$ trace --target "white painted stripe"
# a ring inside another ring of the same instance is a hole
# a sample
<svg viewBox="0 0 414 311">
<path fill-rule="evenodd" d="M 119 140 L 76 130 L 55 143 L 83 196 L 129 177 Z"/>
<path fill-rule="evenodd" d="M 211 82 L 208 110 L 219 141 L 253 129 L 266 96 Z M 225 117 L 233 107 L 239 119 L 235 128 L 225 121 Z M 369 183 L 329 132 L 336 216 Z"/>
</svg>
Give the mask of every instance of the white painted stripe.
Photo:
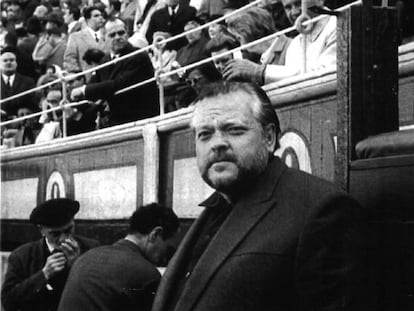
<svg viewBox="0 0 414 311">
<path fill-rule="evenodd" d="M 1 219 L 22 219 L 26 220 L 29 218 L 30 214 L 33 209 L 37 204 L 38 178 L 27 178 L 23 179 L 9 181 L 1 181 Z"/>
</svg>

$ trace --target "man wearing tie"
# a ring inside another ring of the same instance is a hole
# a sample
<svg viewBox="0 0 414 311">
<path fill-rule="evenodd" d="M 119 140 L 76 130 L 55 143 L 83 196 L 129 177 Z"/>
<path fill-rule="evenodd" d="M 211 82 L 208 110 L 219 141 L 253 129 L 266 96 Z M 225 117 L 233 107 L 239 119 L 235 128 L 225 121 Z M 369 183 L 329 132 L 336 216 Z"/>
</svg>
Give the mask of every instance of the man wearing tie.
<svg viewBox="0 0 414 311">
<path fill-rule="evenodd" d="M 33 79 L 27 76 L 22 75 L 16 72 L 17 65 L 16 56 L 17 51 L 16 48 L 10 46 L 3 49 L 1 53 L 0 63 L 1 77 L 1 99 L 4 99 L 13 95 L 17 94 L 35 87 L 35 83 Z M 1 105 L 1 109 L 6 112 L 8 116 L 16 115 L 17 111 L 17 107 L 27 104 L 29 105 L 31 104 L 32 96 L 28 95 L 6 102 Z"/>
<path fill-rule="evenodd" d="M 105 20 L 103 16 L 103 12 L 97 7 L 89 7 L 84 10 L 84 16 L 87 26 L 79 32 L 72 33 L 69 37 L 66 49 L 64 55 L 63 67 L 69 72 L 83 71 L 92 67 L 83 60 L 84 53 L 90 48 L 97 48 L 105 52 L 109 51 L 104 38 L 103 31 L 103 27 L 105 23 Z M 86 76 L 89 81 L 90 74 Z"/>
<path fill-rule="evenodd" d="M 172 37 L 183 32 L 185 24 L 189 21 L 194 19 L 197 12 L 195 8 L 190 6 L 183 1 L 175 0 L 163 0 L 166 5 L 167 6 L 154 12 L 150 20 L 146 36 L 148 42 L 152 43 L 154 34 L 157 32 L 164 32 L 169 33 Z M 186 45 L 188 42 L 184 37 L 175 40 L 167 44 L 167 49 L 172 50 L 177 50 Z"/>
</svg>

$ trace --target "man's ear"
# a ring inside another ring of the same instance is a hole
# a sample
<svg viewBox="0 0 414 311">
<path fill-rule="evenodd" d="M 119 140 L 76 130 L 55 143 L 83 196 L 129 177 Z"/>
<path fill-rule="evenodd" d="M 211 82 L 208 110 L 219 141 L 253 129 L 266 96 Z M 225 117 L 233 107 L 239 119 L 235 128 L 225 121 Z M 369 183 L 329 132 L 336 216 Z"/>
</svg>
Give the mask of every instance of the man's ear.
<svg viewBox="0 0 414 311">
<path fill-rule="evenodd" d="M 273 153 L 276 145 L 277 140 L 276 133 L 276 128 L 274 124 L 270 123 L 263 127 L 264 133 L 264 137 L 268 151 L 271 153 Z"/>
<path fill-rule="evenodd" d="M 158 227 L 154 227 L 149 234 L 149 241 L 151 242 L 155 242 L 158 237 L 162 238 L 163 228 L 160 226 L 156 226 Z"/>
</svg>

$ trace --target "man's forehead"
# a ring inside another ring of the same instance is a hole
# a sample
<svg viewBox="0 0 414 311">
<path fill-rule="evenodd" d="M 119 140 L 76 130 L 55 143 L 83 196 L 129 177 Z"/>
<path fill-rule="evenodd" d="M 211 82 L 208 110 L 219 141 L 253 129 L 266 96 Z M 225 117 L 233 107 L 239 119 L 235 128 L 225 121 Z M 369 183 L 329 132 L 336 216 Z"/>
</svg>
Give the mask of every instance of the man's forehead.
<svg viewBox="0 0 414 311">
<path fill-rule="evenodd" d="M 243 91 L 237 91 L 229 94 L 217 95 L 219 96 L 204 99 L 196 104 L 192 121 L 193 126 L 201 126 L 213 122 L 242 122 L 253 119 L 253 115 L 250 102 L 256 100 L 253 96 Z"/>
<path fill-rule="evenodd" d="M 1 55 L 1 59 L 16 59 L 16 57 L 14 53 L 10 52 L 6 52 Z"/>
<path fill-rule="evenodd" d="M 125 30 L 125 26 L 122 24 L 114 24 L 107 27 L 107 34 L 109 34 L 117 31 L 124 30 Z"/>
</svg>

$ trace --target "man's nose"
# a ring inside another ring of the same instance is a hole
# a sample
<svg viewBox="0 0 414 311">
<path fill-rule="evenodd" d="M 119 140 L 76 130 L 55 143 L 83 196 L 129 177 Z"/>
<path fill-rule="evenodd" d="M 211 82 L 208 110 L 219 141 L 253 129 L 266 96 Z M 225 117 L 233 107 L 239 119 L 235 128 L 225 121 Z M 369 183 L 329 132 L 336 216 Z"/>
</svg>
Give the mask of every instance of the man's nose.
<svg viewBox="0 0 414 311">
<path fill-rule="evenodd" d="M 229 147 L 229 143 L 226 137 L 223 133 L 217 131 L 213 136 L 211 139 L 211 146 L 212 150 L 217 151 L 224 150 L 228 148 Z"/>
</svg>

